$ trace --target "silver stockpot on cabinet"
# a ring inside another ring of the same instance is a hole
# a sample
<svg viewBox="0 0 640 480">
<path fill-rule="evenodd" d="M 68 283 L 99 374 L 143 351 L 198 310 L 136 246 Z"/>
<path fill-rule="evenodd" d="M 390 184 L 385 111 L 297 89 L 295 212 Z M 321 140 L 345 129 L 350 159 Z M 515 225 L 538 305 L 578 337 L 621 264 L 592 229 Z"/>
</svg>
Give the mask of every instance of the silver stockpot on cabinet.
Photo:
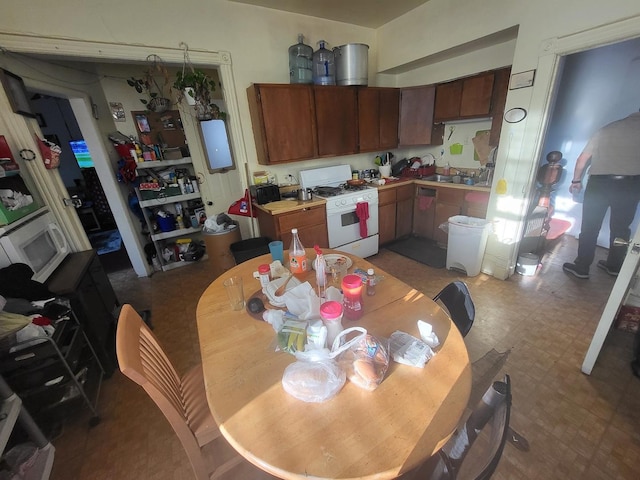
<svg viewBox="0 0 640 480">
<path fill-rule="evenodd" d="M 298 190 L 298 200 L 303 201 L 307 201 L 312 199 L 313 198 L 313 194 L 312 189 L 308 188 L 306 189 L 302 188 Z"/>
<path fill-rule="evenodd" d="M 369 46 L 365 44 L 353 43 L 335 47 L 333 50 L 336 68 L 336 85 L 360 85 L 364 86 L 368 85 L 368 52 Z"/>
</svg>

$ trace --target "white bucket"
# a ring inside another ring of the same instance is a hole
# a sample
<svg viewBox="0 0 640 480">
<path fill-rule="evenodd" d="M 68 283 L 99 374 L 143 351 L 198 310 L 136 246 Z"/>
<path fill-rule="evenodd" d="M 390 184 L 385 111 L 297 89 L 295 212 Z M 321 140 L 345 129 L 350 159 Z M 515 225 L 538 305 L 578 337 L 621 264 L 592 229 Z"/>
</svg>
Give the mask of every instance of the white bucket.
<svg viewBox="0 0 640 480">
<path fill-rule="evenodd" d="M 535 254 L 531 253 L 525 253 L 518 256 L 518 260 L 516 266 L 516 272 L 524 276 L 531 276 L 535 274 L 539 263 L 539 256 Z"/>
<path fill-rule="evenodd" d="M 336 70 L 336 85 L 368 85 L 368 52 L 369 46 L 365 44 L 352 43 L 333 48 Z"/>
</svg>

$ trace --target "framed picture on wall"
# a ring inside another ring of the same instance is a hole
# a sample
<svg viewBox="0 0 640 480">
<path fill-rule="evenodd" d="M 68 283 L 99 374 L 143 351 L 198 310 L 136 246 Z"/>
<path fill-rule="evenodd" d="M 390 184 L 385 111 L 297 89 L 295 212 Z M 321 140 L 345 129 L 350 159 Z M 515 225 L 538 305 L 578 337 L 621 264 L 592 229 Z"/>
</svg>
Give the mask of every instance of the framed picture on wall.
<svg viewBox="0 0 640 480">
<path fill-rule="evenodd" d="M 36 116 L 33 112 L 29 103 L 27 92 L 22 78 L 4 69 L 0 69 L 0 80 L 3 86 L 13 111 L 16 113 L 26 116 L 36 118 Z"/>
</svg>

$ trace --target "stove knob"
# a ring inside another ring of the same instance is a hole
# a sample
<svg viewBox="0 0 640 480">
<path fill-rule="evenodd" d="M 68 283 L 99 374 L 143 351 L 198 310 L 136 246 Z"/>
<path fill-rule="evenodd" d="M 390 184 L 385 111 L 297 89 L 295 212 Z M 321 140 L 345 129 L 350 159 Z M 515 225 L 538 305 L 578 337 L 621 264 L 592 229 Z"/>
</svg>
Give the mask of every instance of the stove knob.
<svg viewBox="0 0 640 480">
<path fill-rule="evenodd" d="M 335 200 L 335 206 L 338 207 L 340 206 L 340 202 L 339 200 Z"/>
<path fill-rule="evenodd" d="M 346 205 L 346 200 L 344 199 L 342 199 L 340 203 L 341 203 L 342 206 Z"/>
</svg>

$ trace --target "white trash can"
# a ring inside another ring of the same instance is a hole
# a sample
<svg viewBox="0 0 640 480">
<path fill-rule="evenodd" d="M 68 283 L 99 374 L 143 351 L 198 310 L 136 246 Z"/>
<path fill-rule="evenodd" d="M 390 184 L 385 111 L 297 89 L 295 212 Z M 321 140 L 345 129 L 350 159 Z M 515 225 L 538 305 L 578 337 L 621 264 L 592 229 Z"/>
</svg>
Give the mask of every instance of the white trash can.
<svg viewBox="0 0 640 480">
<path fill-rule="evenodd" d="M 457 215 L 449 218 L 448 223 L 448 243 L 446 265 L 447 270 L 454 269 L 466 272 L 467 276 L 475 276 L 480 273 L 482 262 L 491 225 L 489 221 L 479 218 Z"/>
</svg>

